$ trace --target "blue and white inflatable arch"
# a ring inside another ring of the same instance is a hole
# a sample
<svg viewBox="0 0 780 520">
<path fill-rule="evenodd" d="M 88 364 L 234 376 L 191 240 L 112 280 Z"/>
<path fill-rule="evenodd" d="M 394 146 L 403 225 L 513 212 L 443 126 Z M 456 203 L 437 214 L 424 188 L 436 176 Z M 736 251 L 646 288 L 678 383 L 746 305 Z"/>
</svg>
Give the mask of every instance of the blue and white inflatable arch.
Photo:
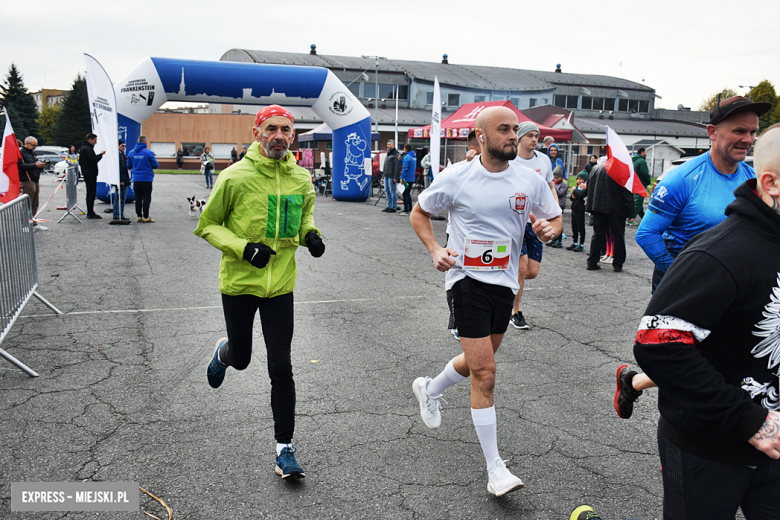
<svg viewBox="0 0 780 520">
<path fill-rule="evenodd" d="M 325 68 L 230 62 L 219 62 L 154 58 L 147 58 L 115 85 L 118 111 L 119 134 L 131 147 L 140 134 L 142 123 L 167 101 L 223 103 L 253 105 L 310 106 L 333 131 L 333 197 L 339 200 L 358 201 L 367 199 L 370 193 L 371 171 L 365 167 L 365 159 L 370 157 L 371 120 L 369 112 L 331 71 Z"/>
</svg>

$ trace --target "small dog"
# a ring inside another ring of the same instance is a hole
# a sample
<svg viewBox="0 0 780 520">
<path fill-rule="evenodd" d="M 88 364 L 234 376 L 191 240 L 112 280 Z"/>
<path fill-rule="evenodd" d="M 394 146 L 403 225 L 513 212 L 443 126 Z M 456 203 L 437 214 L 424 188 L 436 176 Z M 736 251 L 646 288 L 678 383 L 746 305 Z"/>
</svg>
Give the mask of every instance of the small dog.
<svg viewBox="0 0 780 520">
<path fill-rule="evenodd" d="M 189 205 L 189 216 L 192 217 L 198 216 L 196 214 L 201 214 L 207 202 L 205 199 L 198 199 L 197 200 L 195 196 L 187 198 Z"/>
</svg>

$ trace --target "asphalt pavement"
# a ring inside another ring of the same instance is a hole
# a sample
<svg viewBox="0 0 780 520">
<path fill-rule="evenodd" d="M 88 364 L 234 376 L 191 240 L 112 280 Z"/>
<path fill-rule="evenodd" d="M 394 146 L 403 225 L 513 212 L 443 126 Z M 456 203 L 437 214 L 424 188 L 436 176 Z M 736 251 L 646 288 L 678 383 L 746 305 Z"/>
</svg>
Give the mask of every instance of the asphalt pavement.
<svg viewBox="0 0 780 520">
<path fill-rule="evenodd" d="M 12 513 L 11 482 L 134 481 L 170 506 L 176 519 L 332 518 L 451 519 L 495 518 L 565 520 L 575 507 L 588 503 L 606 520 L 661 518 L 662 484 L 656 443 L 657 391 L 646 391 L 630 420 L 619 420 L 613 409 L 616 367 L 625 362 L 634 365 L 632 342 L 649 297 L 652 265 L 632 239 L 636 228 L 627 228 L 628 257 L 622 273 L 586 270 L 585 254 L 546 247 L 539 278 L 527 282 L 522 307 L 532 330 L 509 329 L 497 354 L 496 402 L 499 450 L 509 469 L 524 480 L 526 488 L 498 499 L 487 493 L 485 462 L 470 418 L 469 383 L 463 382 L 445 392 L 441 428 L 432 431 L 423 425 L 410 384 L 418 376 L 435 376 L 461 348 L 448 331 L 443 279 L 405 217 L 381 212 L 385 204 L 338 202 L 318 195 L 314 214 L 328 250 L 317 260 L 302 247 L 297 254 L 298 272 L 292 354 L 297 390 L 296 447 L 307 478 L 283 482 L 273 471 L 275 455 L 268 380 L 261 328 L 256 320 L 254 360 L 243 373 L 229 368 L 223 387 L 211 390 L 204 374 L 217 339 L 226 334 L 217 284 L 220 252 L 192 233 L 197 221 L 188 215 L 187 197 L 209 195 L 198 175 L 156 175 L 150 213 L 156 223 L 109 227 L 104 203 L 95 207 L 105 219 L 57 222 L 66 198 L 60 189 L 42 213 L 50 230 L 34 233 L 41 294 L 65 313 L 59 317 L 33 298 L 1 346 L 41 375 L 33 379 L 0 358 L 0 518 L 148 518 L 142 513 Z M 163 519 L 168 517 L 157 502 L 142 493 L 141 507 Z M 56 189 L 50 175 L 41 182 L 42 204 Z M 443 244 L 446 222 L 434 221 L 435 233 Z M 570 214 L 566 211 L 563 228 L 570 234 Z"/>
</svg>

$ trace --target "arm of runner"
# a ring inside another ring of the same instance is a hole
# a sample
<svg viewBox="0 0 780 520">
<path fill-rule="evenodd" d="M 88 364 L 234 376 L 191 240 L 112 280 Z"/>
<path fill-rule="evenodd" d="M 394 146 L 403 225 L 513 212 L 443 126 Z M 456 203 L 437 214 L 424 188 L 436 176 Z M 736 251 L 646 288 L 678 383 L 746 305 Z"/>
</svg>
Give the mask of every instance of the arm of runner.
<svg viewBox="0 0 780 520">
<path fill-rule="evenodd" d="M 467 162 L 472 160 L 478 156 L 479 154 L 480 153 L 473 149 L 469 149 L 466 154 L 466 160 Z"/>
<path fill-rule="evenodd" d="M 556 190 L 555 185 L 553 181 L 551 181 L 547 183 L 552 193 L 554 200 L 557 201 L 558 199 L 558 195 Z"/>
<path fill-rule="evenodd" d="M 532 228 L 537 237 L 543 242 L 547 242 L 557 236 L 559 236 L 562 230 L 562 215 L 559 215 L 549 220 L 543 218 L 537 219 L 533 213 L 529 213 L 529 219 L 532 225 Z"/>
<path fill-rule="evenodd" d="M 455 263 L 454 257 L 458 256 L 457 252 L 450 248 L 442 248 L 438 243 L 434 235 L 431 219 L 433 215 L 426 212 L 420 208 L 419 204 L 416 204 L 413 209 L 410 218 L 411 223 L 414 230 L 431 255 L 434 265 L 436 269 L 443 272 L 449 270 Z"/>
<path fill-rule="evenodd" d="M 669 267 L 674 259 L 669 253 L 663 238 L 663 234 L 675 218 L 667 217 L 648 210 L 641 222 L 636 234 L 635 240 L 645 253 L 654 263 L 660 271 L 665 272 Z"/>
<path fill-rule="evenodd" d="M 780 459 L 780 412 L 774 411 L 769 411 L 766 420 L 757 433 L 749 439 L 749 443 L 757 449 L 773 459 Z"/>
<path fill-rule="evenodd" d="M 221 251 L 232 254 L 237 259 L 243 259 L 244 251 L 249 241 L 238 237 L 232 230 L 222 225 L 229 213 L 229 203 L 227 199 L 229 190 L 227 186 L 223 185 L 213 192 L 200 217 L 194 234 L 202 238 Z"/>
</svg>

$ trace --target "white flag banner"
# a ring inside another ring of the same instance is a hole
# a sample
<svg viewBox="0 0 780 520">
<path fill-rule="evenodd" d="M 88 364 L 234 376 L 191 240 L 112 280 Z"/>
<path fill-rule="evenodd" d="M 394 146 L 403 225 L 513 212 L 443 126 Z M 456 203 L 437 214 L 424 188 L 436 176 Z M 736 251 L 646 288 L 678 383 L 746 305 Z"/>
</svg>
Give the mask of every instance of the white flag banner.
<svg viewBox="0 0 780 520">
<path fill-rule="evenodd" d="M 98 164 L 98 182 L 106 183 L 112 186 L 119 184 L 119 168 L 117 107 L 114 87 L 109 77 L 99 62 L 89 55 L 85 53 L 86 69 L 86 79 L 92 126 L 92 132 L 99 137 L 94 152 L 105 150 L 105 155 Z M 127 147 L 131 148 L 135 145 L 130 143 Z"/>
<path fill-rule="evenodd" d="M 431 171 L 434 178 L 438 175 L 440 163 L 441 131 L 441 97 L 439 84 L 437 76 L 435 76 L 433 95 L 433 104 L 430 137 Z"/>
</svg>

